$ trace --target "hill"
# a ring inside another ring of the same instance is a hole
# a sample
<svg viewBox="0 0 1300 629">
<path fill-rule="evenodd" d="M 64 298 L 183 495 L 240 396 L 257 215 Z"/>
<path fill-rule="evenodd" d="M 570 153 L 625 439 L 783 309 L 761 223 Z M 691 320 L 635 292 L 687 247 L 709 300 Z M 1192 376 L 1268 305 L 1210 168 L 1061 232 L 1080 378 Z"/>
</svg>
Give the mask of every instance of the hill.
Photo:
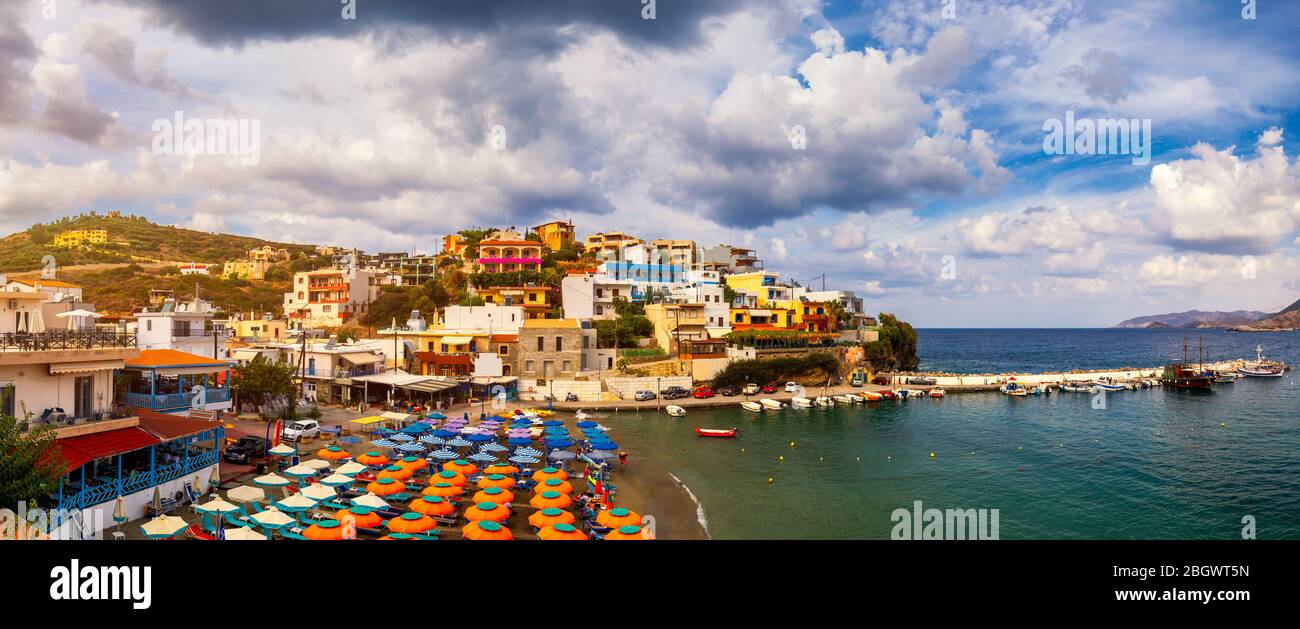
<svg viewBox="0 0 1300 629">
<path fill-rule="evenodd" d="M 58 268 L 101 263 L 193 262 L 215 264 L 245 257 L 250 249 L 266 245 L 287 250 L 299 256 L 314 254 L 314 246 L 280 243 L 250 237 L 206 232 L 170 226 L 159 225 L 139 216 L 87 213 L 33 226 L 27 230 L 9 235 L 0 240 L 0 272 L 36 271 L 42 269 L 44 256 L 53 255 Z M 107 235 L 106 242 L 76 247 L 56 246 L 56 237 L 71 230 L 104 230 Z"/>
<path fill-rule="evenodd" d="M 1141 328 L 1160 327 L 1183 328 L 1210 327 L 1229 327 L 1250 325 L 1270 315 L 1265 312 L 1240 310 L 1228 312 L 1191 310 L 1177 313 L 1170 313 L 1132 318 L 1115 325 L 1114 328 Z"/>
<path fill-rule="evenodd" d="M 112 314 L 126 314 L 149 304 L 150 289 L 171 290 L 177 299 L 188 300 L 192 298 L 197 284 L 200 297 L 213 303 L 215 307 L 224 311 L 250 310 L 280 312 L 284 293 L 290 289 L 291 281 L 287 275 L 278 280 L 254 281 L 197 275 L 180 275 L 173 266 L 129 264 L 125 265 L 110 265 L 106 268 L 85 268 L 66 270 L 58 274 L 58 279 L 83 286 L 85 302 L 95 305 L 97 311 Z"/>
<path fill-rule="evenodd" d="M 1271 316 L 1262 319 L 1254 323 L 1251 327 L 1257 329 L 1272 330 L 1295 329 L 1300 329 L 1300 299 L 1288 307 Z"/>
</svg>

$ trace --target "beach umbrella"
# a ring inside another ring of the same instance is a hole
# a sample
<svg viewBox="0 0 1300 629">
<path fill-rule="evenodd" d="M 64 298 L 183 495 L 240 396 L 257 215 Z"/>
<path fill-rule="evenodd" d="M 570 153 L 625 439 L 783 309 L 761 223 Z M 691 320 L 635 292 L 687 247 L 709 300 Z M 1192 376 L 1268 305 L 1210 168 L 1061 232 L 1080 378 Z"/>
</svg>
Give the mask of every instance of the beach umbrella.
<svg viewBox="0 0 1300 629">
<path fill-rule="evenodd" d="M 353 506 L 347 509 L 338 510 L 335 515 L 335 520 L 342 522 L 351 520 L 355 527 L 369 529 L 378 528 L 383 525 L 383 520 L 380 514 L 373 509 L 363 506 Z"/>
<path fill-rule="evenodd" d="M 543 422 L 542 425 L 546 427 L 559 427 L 564 425 L 564 421 L 558 420 L 553 419 L 549 420 Z"/>
<path fill-rule="evenodd" d="M 323 483 L 316 483 L 308 486 L 302 489 L 298 495 L 304 496 L 312 500 L 319 502 L 332 499 L 337 498 L 337 493 L 335 489 Z"/>
<path fill-rule="evenodd" d="M 296 522 L 296 520 L 272 506 L 267 508 L 267 510 L 255 513 L 249 517 L 263 527 L 274 528 L 282 527 Z"/>
<path fill-rule="evenodd" d="M 588 540 L 587 535 L 576 529 L 572 524 L 564 523 L 558 523 L 554 525 L 540 528 L 538 532 L 538 538 L 542 540 Z"/>
<path fill-rule="evenodd" d="M 421 513 L 415 512 L 406 512 L 399 517 L 388 520 L 387 527 L 390 531 L 398 533 L 420 533 L 436 527 L 436 522 L 430 517 Z"/>
<path fill-rule="evenodd" d="M 504 505 L 513 503 L 515 498 L 513 493 L 497 486 L 490 486 L 479 491 L 473 496 L 472 500 L 474 503 L 491 502 Z"/>
<path fill-rule="evenodd" d="M 429 419 L 442 420 L 446 419 L 447 417 L 446 415 L 439 412 L 430 412 L 424 416 Z"/>
<path fill-rule="evenodd" d="M 559 508 L 551 507 L 535 511 L 528 519 L 529 524 L 538 529 L 557 524 L 576 524 L 576 518 L 573 513 L 564 510 Z"/>
<path fill-rule="evenodd" d="M 196 511 L 203 514 L 223 516 L 228 513 L 238 511 L 239 507 L 218 497 L 214 497 L 213 499 L 205 503 L 195 506 Z"/>
<path fill-rule="evenodd" d="M 441 460 L 449 460 L 457 458 L 459 455 L 453 451 L 447 450 L 439 450 L 428 453 L 429 457 Z"/>
<path fill-rule="evenodd" d="M 513 456 L 508 459 L 509 461 L 520 464 L 530 464 L 539 462 L 539 460 L 533 457 L 525 456 L 520 456 L 516 455 L 518 456 Z"/>
<path fill-rule="evenodd" d="M 377 479 L 391 478 L 395 480 L 405 480 L 411 477 L 414 472 L 412 469 L 398 465 L 389 465 L 379 472 L 376 476 Z"/>
<path fill-rule="evenodd" d="M 433 435 L 440 438 L 451 438 L 456 437 L 457 433 L 444 428 L 433 431 Z"/>
<path fill-rule="evenodd" d="M 531 438 L 525 437 L 512 437 L 507 440 L 507 444 L 511 446 L 526 446 L 531 444 L 532 442 Z"/>
<path fill-rule="evenodd" d="M 403 443 L 412 441 L 416 438 L 406 433 L 398 433 L 391 436 L 390 439 L 391 441 L 399 443 Z"/>
<path fill-rule="evenodd" d="M 459 437 L 455 437 L 448 440 L 445 444 L 454 447 L 464 447 L 472 445 L 472 443 L 463 438 Z"/>
<path fill-rule="evenodd" d="M 484 452 L 479 452 L 467 457 L 469 460 L 484 463 L 495 463 L 497 459 L 491 454 Z"/>
<path fill-rule="evenodd" d="M 318 470 L 310 466 L 304 464 L 300 464 L 288 468 L 282 471 L 285 474 L 300 479 L 315 475 Z"/>
<path fill-rule="evenodd" d="M 440 445 L 445 443 L 445 439 L 432 435 L 425 435 L 420 437 L 419 441 L 426 444 L 431 445 Z"/>
<path fill-rule="evenodd" d="M 558 450 L 548 455 L 549 459 L 557 461 L 570 460 L 574 459 L 578 456 L 573 452 L 561 450 Z"/>
<path fill-rule="evenodd" d="M 161 515 L 148 521 L 140 527 L 143 534 L 150 538 L 162 538 L 171 537 L 181 532 L 189 526 L 184 520 L 175 516 L 165 515 Z"/>
<path fill-rule="evenodd" d="M 565 494 L 571 494 L 573 490 L 571 483 L 566 480 L 558 478 L 550 478 L 541 482 L 536 486 L 535 491 L 539 492 L 556 491 Z"/>
<path fill-rule="evenodd" d="M 283 443 L 282 443 L 268 450 L 268 454 L 279 457 L 290 456 L 296 454 L 297 450 L 295 448 Z"/>
<path fill-rule="evenodd" d="M 562 509 L 571 505 L 573 502 L 569 495 L 552 490 L 548 490 L 534 496 L 528 503 L 535 508 L 542 509 L 553 507 Z"/>
<path fill-rule="evenodd" d="M 112 516 L 113 520 L 119 525 L 127 521 L 128 517 L 126 513 L 124 499 L 121 495 L 116 500 L 114 510 Z"/>
<path fill-rule="evenodd" d="M 538 483 L 542 483 L 550 479 L 555 478 L 565 480 L 569 478 L 568 472 L 554 467 L 546 467 L 537 471 L 532 475 L 532 479 Z"/>
<path fill-rule="evenodd" d="M 330 462 L 323 459 L 311 459 L 300 463 L 303 465 L 318 471 L 329 468 Z"/>
<path fill-rule="evenodd" d="M 461 529 L 465 539 L 472 540 L 512 540 L 513 536 L 509 530 L 496 522 L 488 520 L 481 521 L 473 521 Z"/>
<path fill-rule="evenodd" d="M 574 425 L 579 428 L 594 428 L 598 426 L 597 422 L 590 420 L 585 420 L 579 421 Z"/>
<path fill-rule="evenodd" d="M 209 485 L 214 488 L 218 488 L 220 485 L 219 466 L 214 466 L 211 473 L 209 480 Z"/>
<path fill-rule="evenodd" d="M 458 496 L 462 494 L 464 490 L 462 487 L 445 482 L 439 482 L 427 486 L 422 492 L 423 495 L 429 497 L 440 497 L 449 498 Z"/>
<path fill-rule="evenodd" d="M 382 439 L 371 440 L 370 445 L 382 448 L 389 449 L 395 448 L 399 445 L 397 442 L 387 438 L 380 438 Z"/>
<path fill-rule="evenodd" d="M 362 443 L 362 440 L 359 436 L 349 435 L 347 436 L 341 437 L 337 440 L 339 444 L 346 445 L 356 445 Z"/>
<path fill-rule="evenodd" d="M 366 485 L 367 491 L 378 496 L 388 496 L 400 493 L 406 490 L 405 484 L 392 478 L 380 478 Z"/>
<path fill-rule="evenodd" d="M 421 469 L 427 468 L 429 465 L 428 461 L 422 458 L 414 456 L 406 456 L 395 463 L 414 472 Z"/>
<path fill-rule="evenodd" d="M 270 473 L 265 475 L 257 477 L 253 479 L 254 484 L 264 487 L 283 487 L 289 485 L 291 481 L 273 473 Z"/>
<path fill-rule="evenodd" d="M 432 476 L 429 480 L 436 482 L 445 482 L 457 486 L 464 486 L 467 482 L 467 476 L 453 470 L 444 470 Z"/>
<path fill-rule="evenodd" d="M 350 453 L 336 445 L 332 445 L 317 451 L 317 456 L 321 459 L 328 461 L 332 461 L 343 460 L 351 457 Z"/>
<path fill-rule="evenodd" d="M 509 509 L 495 502 L 488 501 L 478 503 L 466 509 L 463 515 L 468 521 L 486 520 L 498 522 L 503 521 L 509 517 L 510 513 Z"/>
<path fill-rule="evenodd" d="M 622 507 L 608 510 L 603 510 L 598 513 L 596 519 L 597 523 L 609 528 L 617 528 L 623 526 L 639 526 L 642 520 L 641 515 Z"/>
<path fill-rule="evenodd" d="M 318 484 L 334 487 L 348 485 L 355 480 L 351 477 L 337 472 L 320 480 Z"/>
<path fill-rule="evenodd" d="M 607 533 L 604 538 L 606 540 L 646 540 L 653 539 L 648 530 L 639 526 L 631 525 L 625 525 Z"/>
<path fill-rule="evenodd" d="M 377 467 L 381 467 L 387 465 L 389 461 L 388 457 L 377 451 L 367 451 L 367 452 L 354 458 L 355 462 L 368 466 Z"/>
<path fill-rule="evenodd" d="M 240 528 L 226 529 L 223 533 L 224 540 L 249 541 L 263 541 L 267 539 L 266 536 L 253 530 L 249 527 L 245 526 Z"/>
<path fill-rule="evenodd" d="M 600 462 L 609 459 L 614 458 L 616 455 L 610 452 L 598 450 L 586 454 L 586 457 L 594 461 Z"/>
<path fill-rule="evenodd" d="M 409 505 L 410 510 L 414 512 L 430 516 L 444 516 L 455 512 L 455 506 L 441 496 L 429 495 L 425 495 L 411 501 Z"/>
<path fill-rule="evenodd" d="M 489 443 L 482 446 L 481 449 L 484 452 L 504 452 L 510 450 L 505 446 L 495 442 L 493 443 Z"/>
<path fill-rule="evenodd" d="M 465 436 L 465 440 L 471 443 L 482 443 L 492 441 L 495 437 L 485 434 L 477 433 L 475 434 L 471 434 L 466 437 Z"/>
<path fill-rule="evenodd" d="M 519 468 L 513 465 L 497 463 L 484 468 L 483 472 L 490 475 L 507 474 L 514 474 L 519 472 Z"/>
<path fill-rule="evenodd" d="M 410 453 L 418 453 L 423 452 L 427 446 L 414 442 L 399 445 L 396 449 L 401 452 Z"/>
<path fill-rule="evenodd" d="M 345 539 L 345 529 L 338 520 L 328 519 L 316 522 L 302 532 L 302 536 L 310 540 L 341 540 Z"/>
<path fill-rule="evenodd" d="M 265 498 L 265 493 L 263 489 L 256 487 L 244 485 L 236 487 L 228 491 L 227 496 L 230 500 L 241 503 L 252 502 L 259 502 Z"/>
<path fill-rule="evenodd" d="M 401 429 L 401 433 L 416 435 L 427 432 L 433 428 L 430 424 L 423 422 L 415 422 Z"/>
<path fill-rule="evenodd" d="M 517 484 L 514 478 L 500 474 L 493 474 L 480 478 L 477 483 L 480 488 L 494 488 L 509 489 Z"/>
<path fill-rule="evenodd" d="M 392 434 L 396 431 L 382 426 L 374 429 L 373 433 L 382 436 L 387 436 Z"/>
<path fill-rule="evenodd" d="M 336 468 L 335 473 L 348 476 L 354 476 L 368 469 L 366 464 L 361 463 L 354 460 L 347 462 Z"/>
<path fill-rule="evenodd" d="M 458 472 L 467 476 L 473 474 L 479 470 L 477 466 L 464 459 L 456 459 L 442 464 L 443 471 L 449 470 Z"/>
<path fill-rule="evenodd" d="M 544 444 L 549 448 L 566 448 L 571 447 L 575 444 L 568 438 L 561 439 L 547 439 Z"/>
<path fill-rule="evenodd" d="M 543 454 L 542 452 L 534 448 L 530 447 L 525 447 L 518 450 L 514 453 L 518 455 L 531 456 L 539 456 Z"/>
<path fill-rule="evenodd" d="M 368 493 L 353 499 L 351 501 L 354 506 L 361 506 L 373 509 L 386 509 L 390 507 L 389 503 L 373 493 Z"/>
<path fill-rule="evenodd" d="M 593 449 L 600 450 L 613 451 L 618 449 L 617 443 L 610 441 L 597 441 L 590 444 Z"/>
<path fill-rule="evenodd" d="M 317 501 L 305 496 L 301 493 L 296 493 L 273 504 L 282 511 L 292 512 L 303 511 L 316 506 Z"/>
</svg>

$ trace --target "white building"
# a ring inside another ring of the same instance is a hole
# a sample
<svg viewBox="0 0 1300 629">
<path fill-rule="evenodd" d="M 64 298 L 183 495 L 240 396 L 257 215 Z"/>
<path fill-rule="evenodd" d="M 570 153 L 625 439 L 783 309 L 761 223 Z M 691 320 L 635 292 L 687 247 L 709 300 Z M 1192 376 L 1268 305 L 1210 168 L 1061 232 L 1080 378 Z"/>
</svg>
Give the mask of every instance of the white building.
<svg viewBox="0 0 1300 629">
<path fill-rule="evenodd" d="M 337 327 L 366 312 L 371 302 L 378 296 L 379 286 L 372 271 L 353 268 L 333 268 L 302 272 L 294 274 L 292 290 L 284 294 L 284 312 L 297 327 Z"/>
<path fill-rule="evenodd" d="M 197 263 L 189 263 L 179 266 L 179 273 L 182 275 L 209 275 L 210 273 L 209 265 Z"/>
<path fill-rule="evenodd" d="M 492 304 L 481 306 L 448 306 L 442 310 L 442 329 L 481 330 L 490 331 L 494 334 L 517 334 L 526 318 L 523 306 L 504 306 Z"/>
<path fill-rule="evenodd" d="M 4 290 L 8 291 L 29 292 L 41 292 L 48 293 L 48 302 L 61 302 L 65 301 L 78 302 L 83 301 L 83 290 L 81 286 L 53 279 L 19 278 L 13 278 L 4 283 Z"/>
<path fill-rule="evenodd" d="M 561 283 L 562 297 L 565 317 L 577 319 L 614 319 L 617 315 L 613 304 L 616 297 L 631 301 L 633 284 L 630 280 L 617 280 L 601 275 L 580 274 L 566 276 Z"/>
<path fill-rule="evenodd" d="M 178 302 L 169 299 L 163 302 L 158 311 L 144 311 L 136 314 L 135 332 L 140 350 L 170 349 L 224 361 L 227 357 L 227 337 L 219 332 L 211 323 L 215 313 L 210 302 L 200 299 L 189 302 Z"/>
<path fill-rule="evenodd" d="M 704 310 L 705 326 L 711 328 L 730 328 L 729 317 L 730 304 L 725 300 L 723 286 L 715 284 L 698 284 L 672 289 L 669 295 L 670 301 L 677 303 L 704 303 Z"/>
</svg>

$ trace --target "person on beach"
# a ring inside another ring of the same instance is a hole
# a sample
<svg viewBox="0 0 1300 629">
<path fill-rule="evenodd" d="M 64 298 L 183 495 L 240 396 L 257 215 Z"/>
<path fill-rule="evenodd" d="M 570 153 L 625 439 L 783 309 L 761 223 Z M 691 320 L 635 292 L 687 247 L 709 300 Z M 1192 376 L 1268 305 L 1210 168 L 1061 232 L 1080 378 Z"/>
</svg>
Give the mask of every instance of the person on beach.
<svg viewBox="0 0 1300 629">
<path fill-rule="evenodd" d="M 622 466 L 626 467 L 628 460 L 628 455 L 626 451 L 619 451 L 618 457 Z"/>
</svg>

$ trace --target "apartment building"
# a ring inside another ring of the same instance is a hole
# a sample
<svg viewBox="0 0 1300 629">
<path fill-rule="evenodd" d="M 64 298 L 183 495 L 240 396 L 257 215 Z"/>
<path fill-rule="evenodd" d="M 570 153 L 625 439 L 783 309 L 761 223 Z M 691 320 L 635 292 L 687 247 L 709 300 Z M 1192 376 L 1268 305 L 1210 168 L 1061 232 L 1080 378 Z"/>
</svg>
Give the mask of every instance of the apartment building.
<svg viewBox="0 0 1300 629">
<path fill-rule="evenodd" d="M 299 327 L 336 327 L 366 312 L 370 304 L 377 296 L 379 288 L 373 271 L 353 267 L 324 269 L 295 273 L 293 281 L 292 290 L 284 294 L 283 310 L 286 316 Z"/>
<path fill-rule="evenodd" d="M 478 272 L 491 273 L 522 271 L 541 271 L 544 244 L 540 242 L 525 239 L 515 232 L 508 230 L 502 230 L 481 241 L 478 246 L 478 256 L 475 267 Z"/>
<path fill-rule="evenodd" d="M 546 248 L 551 251 L 556 251 L 576 244 L 576 231 L 571 221 L 552 221 L 532 228 Z"/>
<path fill-rule="evenodd" d="M 614 305 L 616 299 L 623 299 L 631 301 L 633 285 L 632 281 L 612 279 L 602 274 L 580 273 L 566 276 L 561 283 L 561 294 L 565 317 L 576 319 L 614 319 L 617 315 Z"/>
</svg>

